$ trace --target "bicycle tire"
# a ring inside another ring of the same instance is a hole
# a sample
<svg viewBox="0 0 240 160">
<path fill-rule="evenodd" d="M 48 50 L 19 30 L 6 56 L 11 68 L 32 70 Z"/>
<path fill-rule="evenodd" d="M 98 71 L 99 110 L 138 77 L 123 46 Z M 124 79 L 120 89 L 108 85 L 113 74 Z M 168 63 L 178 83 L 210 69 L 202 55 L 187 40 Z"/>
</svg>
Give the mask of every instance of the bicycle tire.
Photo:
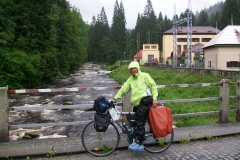
<svg viewBox="0 0 240 160">
<path fill-rule="evenodd" d="M 164 151 L 169 148 L 173 141 L 174 135 L 174 131 L 172 128 L 172 132 L 166 136 L 164 137 L 155 138 L 155 137 L 152 132 L 149 125 L 149 122 L 147 122 L 145 126 L 145 140 L 143 142 L 144 147 L 146 151 L 153 153 L 160 153 Z"/>
<path fill-rule="evenodd" d="M 99 157 L 107 156 L 108 155 L 115 151 L 119 143 L 120 139 L 120 135 L 118 130 L 116 126 L 111 122 L 110 122 L 107 130 L 105 131 L 107 132 L 97 132 L 94 127 L 94 121 L 91 121 L 85 126 L 82 132 L 81 138 L 83 147 L 84 147 L 86 151 L 92 155 Z"/>
</svg>

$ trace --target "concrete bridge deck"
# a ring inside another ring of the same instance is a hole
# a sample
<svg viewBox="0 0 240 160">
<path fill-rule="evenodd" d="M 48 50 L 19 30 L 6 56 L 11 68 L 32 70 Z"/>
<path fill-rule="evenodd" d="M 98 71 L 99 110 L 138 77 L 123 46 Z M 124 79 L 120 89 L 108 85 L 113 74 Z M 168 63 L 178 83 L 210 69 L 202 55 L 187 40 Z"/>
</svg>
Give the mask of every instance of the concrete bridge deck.
<svg viewBox="0 0 240 160">
<path fill-rule="evenodd" d="M 0 143 L 0 159 L 7 157 L 5 156 L 12 157 L 32 156 L 37 155 L 46 155 L 52 148 L 58 154 L 82 152 L 85 152 L 81 142 L 81 137 L 69 137 L 67 138 L 60 138 L 44 139 L 22 140 L 12 141 L 8 142 Z M 199 126 L 188 127 L 174 128 L 174 142 L 178 142 L 182 139 L 188 139 L 191 141 L 193 137 L 199 139 L 206 138 L 207 136 L 220 137 L 222 136 L 240 134 L 240 123 L 231 123 L 227 124 L 219 124 Z M 124 137 L 126 135 L 122 135 L 120 142 L 119 147 L 127 147 L 128 144 Z"/>
</svg>

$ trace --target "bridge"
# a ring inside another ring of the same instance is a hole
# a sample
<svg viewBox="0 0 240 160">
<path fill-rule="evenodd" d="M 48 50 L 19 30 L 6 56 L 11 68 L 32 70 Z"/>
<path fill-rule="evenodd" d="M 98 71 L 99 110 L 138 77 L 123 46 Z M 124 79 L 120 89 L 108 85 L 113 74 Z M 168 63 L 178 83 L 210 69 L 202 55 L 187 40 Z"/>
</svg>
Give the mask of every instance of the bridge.
<svg viewBox="0 0 240 160">
<path fill-rule="evenodd" d="M 32 140 L 25 140 L 9 141 L 9 129 L 11 130 L 21 128 L 36 128 L 46 126 L 57 126 L 80 125 L 80 124 L 84 125 L 90 121 L 58 122 L 60 123 L 42 123 L 30 124 L 10 125 L 9 121 L 8 113 L 12 111 L 42 110 L 46 109 L 50 110 L 75 108 L 74 109 L 86 110 L 92 108 L 93 104 L 66 105 L 48 106 L 22 106 L 9 108 L 8 103 L 8 94 L 42 93 L 53 92 L 57 94 L 61 92 L 83 92 L 91 90 L 116 90 L 120 89 L 120 86 L 111 86 L 107 87 L 96 87 L 62 88 L 36 89 L 32 89 L 10 90 L 6 87 L 0 87 L 0 143 L 3 144 L 0 148 L 0 156 L 17 156 L 41 154 L 46 153 L 52 148 L 59 153 L 75 152 L 84 151 L 79 137 L 70 137 L 58 139 Z M 217 136 L 237 134 L 240 133 L 239 123 L 229 125 L 229 118 L 228 116 L 230 112 L 236 112 L 236 119 L 238 123 L 240 119 L 239 114 L 240 101 L 239 97 L 240 93 L 240 86 L 239 88 L 240 81 L 236 82 L 231 82 L 227 79 L 223 79 L 218 83 L 187 84 L 159 85 L 157 85 L 157 88 L 178 88 L 201 87 L 207 87 L 214 86 L 220 88 L 220 92 L 219 97 L 198 98 L 188 99 L 166 100 L 158 100 L 159 102 L 164 104 L 169 103 L 181 103 L 194 102 L 215 101 L 219 101 L 219 110 L 215 111 L 193 113 L 181 114 L 173 114 L 173 118 L 177 117 L 198 116 L 215 114 L 219 114 L 219 124 L 194 127 L 190 127 L 174 128 L 175 132 L 174 142 L 179 142 L 184 139 L 189 139 L 194 137 L 197 139 L 206 138 L 206 135 Z M 126 112 L 131 111 L 130 94 L 129 94 L 122 98 L 122 102 L 117 103 L 116 105 L 122 106 L 122 110 Z M 236 109 L 229 110 L 229 99 L 236 99 Z M 236 96 L 230 96 L 230 86 L 237 86 Z M 127 143 L 123 143 L 118 147 L 126 147 Z M 126 142 L 123 135 L 122 141 Z M 27 151 L 31 146 L 32 150 Z M 23 153 L 21 149 L 26 149 Z"/>
</svg>

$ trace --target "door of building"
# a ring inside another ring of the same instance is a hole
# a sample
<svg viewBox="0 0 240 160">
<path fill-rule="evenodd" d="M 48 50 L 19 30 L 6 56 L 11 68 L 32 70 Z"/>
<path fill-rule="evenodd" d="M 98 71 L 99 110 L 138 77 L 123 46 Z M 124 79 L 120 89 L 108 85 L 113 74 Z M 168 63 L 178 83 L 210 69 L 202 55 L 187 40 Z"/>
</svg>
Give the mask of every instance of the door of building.
<svg viewBox="0 0 240 160">
<path fill-rule="evenodd" d="M 152 63 L 152 59 L 154 58 L 154 55 L 148 55 L 148 63 Z"/>
</svg>

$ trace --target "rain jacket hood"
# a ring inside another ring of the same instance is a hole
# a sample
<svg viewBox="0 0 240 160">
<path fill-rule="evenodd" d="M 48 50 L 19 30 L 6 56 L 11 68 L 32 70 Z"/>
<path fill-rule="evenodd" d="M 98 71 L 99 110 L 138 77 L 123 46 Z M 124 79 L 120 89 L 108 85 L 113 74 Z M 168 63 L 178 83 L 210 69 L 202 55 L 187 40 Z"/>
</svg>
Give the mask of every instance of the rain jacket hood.
<svg viewBox="0 0 240 160">
<path fill-rule="evenodd" d="M 137 70 L 140 71 L 140 67 L 138 62 L 131 62 L 128 67 L 128 69 L 135 68 L 139 69 Z"/>
</svg>

